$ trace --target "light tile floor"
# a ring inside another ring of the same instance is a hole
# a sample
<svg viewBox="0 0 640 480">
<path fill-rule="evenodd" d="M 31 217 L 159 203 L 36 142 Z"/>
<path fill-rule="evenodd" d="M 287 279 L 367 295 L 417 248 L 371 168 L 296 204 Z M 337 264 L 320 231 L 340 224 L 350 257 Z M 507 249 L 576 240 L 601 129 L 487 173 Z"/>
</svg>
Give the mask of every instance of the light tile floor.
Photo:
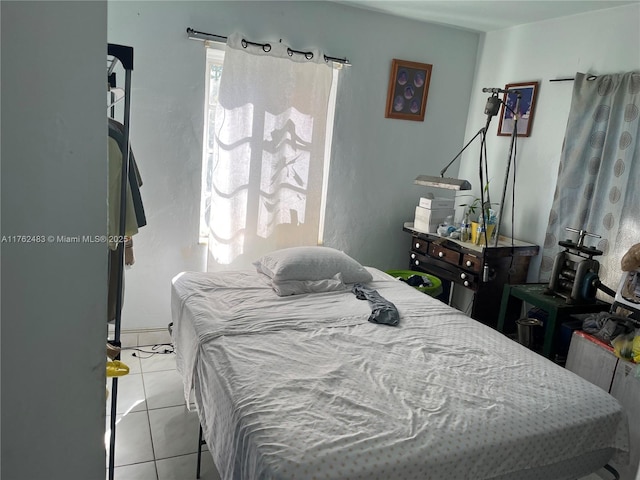
<svg viewBox="0 0 640 480">
<path fill-rule="evenodd" d="M 187 410 L 184 400 L 182 382 L 175 366 L 175 353 L 150 355 L 138 352 L 132 357 L 132 350 L 123 350 L 121 360 L 129 366 L 130 374 L 119 378 L 118 391 L 114 479 L 119 480 L 190 480 L 196 478 L 196 466 L 198 435 L 198 418 L 196 412 Z M 202 459 L 201 480 L 220 480 L 210 454 L 204 445 Z M 107 415 L 105 441 L 108 454 L 111 403 L 111 395 L 107 400 L 106 411 Z M 107 380 L 107 388 L 111 391 L 111 381 Z M 149 352 L 151 347 L 138 347 Z"/>
<path fill-rule="evenodd" d="M 175 353 L 150 355 L 136 352 L 139 357 L 134 357 L 131 350 L 124 350 L 120 359 L 130 367 L 130 374 L 119 378 L 116 433 L 116 446 L 114 480 L 190 480 L 196 478 L 196 468 L 198 433 L 198 418 L 195 409 L 188 411 L 184 404 L 182 381 L 175 368 Z M 221 480 L 211 456 L 203 445 L 201 480 Z M 108 453 L 110 414 L 110 397 L 107 402 L 107 432 L 104 438 Z M 579 480 L 599 480 L 612 478 L 604 470 L 602 476 L 593 474 Z M 151 347 L 138 347 L 149 352 Z M 107 386 L 111 391 L 111 381 Z"/>
</svg>

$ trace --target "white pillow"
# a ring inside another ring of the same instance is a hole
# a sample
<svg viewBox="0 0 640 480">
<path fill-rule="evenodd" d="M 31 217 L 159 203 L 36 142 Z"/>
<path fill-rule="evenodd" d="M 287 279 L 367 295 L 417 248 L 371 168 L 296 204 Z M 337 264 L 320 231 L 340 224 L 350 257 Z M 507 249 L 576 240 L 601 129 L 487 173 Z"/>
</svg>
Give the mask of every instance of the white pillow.
<svg viewBox="0 0 640 480">
<path fill-rule="evenodd" d="M 340 273 L 338 274 L 331 279 L 315 280 L 290 280 L 278 282 L 272 280 L 271 285 L 273 289 L 278 296 L 286 296 L 303 294 L 308 293 L 320 293 L 347 290 L 348 287 L 342 282 Z"/>
<path fill-rule="evenodd" d="M 328 247 L 293 247 L 272 252 L 262 257 L 254 263 L 258 271 L 268 276 L 276 283 L 295 280 L 300 281 L 332 280 L 336 274 L 341 274 L 343 283 L 366 283 L 372 280 L 372 274 L 355 260 L 344 253 Z"/>
</svg>

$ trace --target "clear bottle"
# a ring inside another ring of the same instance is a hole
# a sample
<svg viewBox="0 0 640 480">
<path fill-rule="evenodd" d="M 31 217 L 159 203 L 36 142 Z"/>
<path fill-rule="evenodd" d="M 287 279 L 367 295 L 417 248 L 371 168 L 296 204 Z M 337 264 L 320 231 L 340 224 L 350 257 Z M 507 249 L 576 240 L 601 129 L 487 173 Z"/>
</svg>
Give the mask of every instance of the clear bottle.
<svg viewBox="0 0 640 480">
<path fill-rule="evenodd" d="M 480 245 L 485 243 L 485 228 L 483 224 L 479 222 L 477 229 L 476 240 L 475 245 Z"/>
<path fill-rule="evenodd" d="M 466 242 L 470 240 L 470 230 L 469 216 L 468 212 L 466 212 L 463 220 L 461 225 L 460 236 L 461 241 Z"/>
</svg>

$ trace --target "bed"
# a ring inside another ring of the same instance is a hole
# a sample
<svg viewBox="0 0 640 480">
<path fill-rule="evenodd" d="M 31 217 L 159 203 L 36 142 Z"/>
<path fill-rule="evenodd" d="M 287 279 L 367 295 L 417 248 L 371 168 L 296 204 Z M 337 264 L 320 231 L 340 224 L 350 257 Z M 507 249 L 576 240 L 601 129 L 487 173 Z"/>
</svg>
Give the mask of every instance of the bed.
<svg viewBox="0 0 640 480">
<path fill-rule="evenodd" d="M 299 291 L 292 295 L 277 295 L 276 276 L 258 263 L 256 270 L 215 273 L 181 273 L 172 282 L 173 337 L 187 404 L 195 403 L 205 439 L 222 479 L 462 479 L 482 480 L 575 479 L 596 471 L 613 459 L 626 463 L 628 437 L 626 417 L 618 402 L 602 390 L 443 303 L 374 268 L 361 267 L 372 279 L 364 283 L 396 306 L 400 320 L 397 326 L 373 323 L 371 302 L 356 298 L 347 279 L 325 273 L 326 278 L 293 280 Z"/>
</svg>

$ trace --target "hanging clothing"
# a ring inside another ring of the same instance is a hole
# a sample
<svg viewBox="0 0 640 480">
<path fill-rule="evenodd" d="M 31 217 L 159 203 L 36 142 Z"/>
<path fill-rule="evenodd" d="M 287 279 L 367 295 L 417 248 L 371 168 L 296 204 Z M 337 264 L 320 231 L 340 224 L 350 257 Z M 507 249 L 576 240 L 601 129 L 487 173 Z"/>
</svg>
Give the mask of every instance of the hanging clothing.
<svg viewBox="0 0 640 480">
<path fill-rule="evenodd" d="M 122 233 L 119 231 L 120 225 L 121 176 L 122 161 L 123 155 L 115 139 L 109 136 L 108 141 L 109 173 L 108 196 L 108 225 L 109 247 L 113 250 L 117 249 L 116 237 Z M 130 236 L 135 235 L 138 231 L 138 224 L 136 216 L 131 189 L 127 187 L 126 197 L 125 222 L 125 229 L 124 236 Z"/>
<path fill-rule="evenodd" d="M 132 236 L 136 234 L 139 228 L 146 225 L 146 217 L 140 192 L 142 181 L 132 150 L 129 148 L 129 163 L 125 213 L 125 231 L 120 233 L 120 212 L 122 163 L 126 149 L 124 134 L 124 125 L 110 118 L 108 118 L 108 143 L 109 177 L 108 190 L 108 229 L 109 243 L 108 296 L 108 322 L 114 321 L 116 316 L 116 307 L 117 287 L 119 275 L 122 275 L 122 298 L 124 302 L 124 272 L 119 271 L 125 266 L 119 264 L 117 237 L 123 233 L 125 237 L 124 248 L 124 264 L 129 266 L 134 264 L 133 245 Z"/>
<path fill-rule="evenodd" d="M 131 190 L 133 204 L 138 227 L 146 226 L 146 217 L 140 192 L 140 188 L 143 184 L 141 176 L 131 147 L 129 150 L 129 187 Z M 123 155 L 126 148 L 124 134 L 124 125 L 113 119 L 109 118 L 109 137 L 114 139 L 117 143 Z"/>
<path fill-rule="evenodd" d="M 128 266 L 132 266 L 135 262 L 135 260 L 133 252 L 133 240 L 131 237 L 127 237 L 125 241 L 125 265 Z"/>
<path fill-rule="evenodd" d="M 116 314 L 116 300 L 118 276 L 118 251 L 109 249 L 108 280 L 108 322 L 114 321 Z M 124 264 L 127 266 L 132 266 L 135 262 L 133 251 L 133 238 L 127 237 L 125 241 L 124 260 Z M 122 281 L 122 299 L 124 303 L 124 287 L 125 277 L 123 274 Z"/>
</svg>

